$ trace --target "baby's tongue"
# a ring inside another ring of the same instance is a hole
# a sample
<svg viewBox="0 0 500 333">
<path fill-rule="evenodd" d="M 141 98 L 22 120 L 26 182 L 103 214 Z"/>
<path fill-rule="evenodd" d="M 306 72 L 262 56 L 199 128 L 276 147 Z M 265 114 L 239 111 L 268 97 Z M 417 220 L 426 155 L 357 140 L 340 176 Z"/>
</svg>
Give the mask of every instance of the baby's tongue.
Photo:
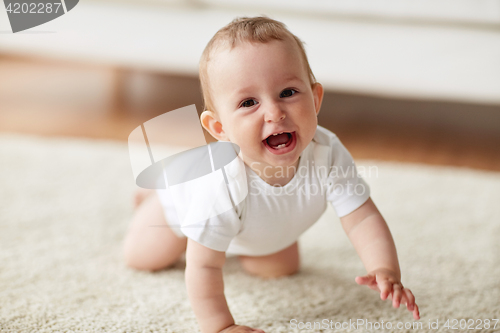
<svg viewBox="0 0 500 333">
<path fill-rule="evenodd" d="M 279 145 L 287 143 L 289 140 L 289 134 L 285 133 L 281 133 L 283 134 L 275 135 L 277 136 L 272 135 L 269 137 L 268 137 L 267 141 L 270 146 L 275 147 Z"/>
</svg>

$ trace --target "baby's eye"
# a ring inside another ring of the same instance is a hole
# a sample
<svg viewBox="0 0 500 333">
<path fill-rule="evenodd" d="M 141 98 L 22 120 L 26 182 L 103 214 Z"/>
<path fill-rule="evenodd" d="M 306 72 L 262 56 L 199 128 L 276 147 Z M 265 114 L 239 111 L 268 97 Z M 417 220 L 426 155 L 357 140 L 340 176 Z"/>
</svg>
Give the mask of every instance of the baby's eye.
<svg viewBox="0 0 500 333">
<path fill-rule="evenodd" d="M 258 103 L 253 99 L 249 99 L 244 101 L 240 104 L 240 107 L 247 107 L 245 108 L 250 107 L 255 105 Z"/>
<path fill-rule="evenodd" d="M 281 98 L 289 97 L 295 94 L 297 91 L 293 89 L 285 89 L 285 90 L 281 92 L 280 97 Z"/>
</svg>

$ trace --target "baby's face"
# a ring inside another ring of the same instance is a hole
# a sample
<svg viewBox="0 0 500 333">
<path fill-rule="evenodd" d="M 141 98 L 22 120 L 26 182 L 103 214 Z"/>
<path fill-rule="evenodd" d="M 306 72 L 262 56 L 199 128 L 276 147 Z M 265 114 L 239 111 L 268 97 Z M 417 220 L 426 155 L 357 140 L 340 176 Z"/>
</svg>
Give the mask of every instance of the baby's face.
<svg viewBox="0 0 500 333">
<path fill-rule="evenodd" d="M 323 92 L 321 85 L 317 84 L 311 87 L 308 74 L 297 47 L 290 42 L 272 41 L 267 43 L 244 43 L 230 50 L 226 49 L 217 52 L 208 69 L 212 100 L 222 127 L 222 131 L 219 139 L 230 141 L 237 144 L 241 149 L 245 163 L 255 170 L 264 170 L 265 166 L 278 167 L 296 166 L 301 153 L 311 141 L 316 131 L 318 113 L 320 108 Z"/>
</svg>

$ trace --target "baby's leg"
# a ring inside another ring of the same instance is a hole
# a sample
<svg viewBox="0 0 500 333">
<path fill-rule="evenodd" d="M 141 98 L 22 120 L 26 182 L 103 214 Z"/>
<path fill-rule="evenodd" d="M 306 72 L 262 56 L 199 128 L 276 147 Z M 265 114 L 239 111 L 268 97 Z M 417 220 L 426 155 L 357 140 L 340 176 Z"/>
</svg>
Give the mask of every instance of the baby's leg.
<svg viewBox="0 0 500 333">
<path fill-rule="evenodd" d="M 124 242 L 124 255 L 127 266 L 137 269 L 142 270 L 156 271 L 167 267 L 175 263 L 186 249 L 187 238 L 178 238 L 168 226 L 164 217 L 163 208 L 155 191 L 153 191 L 142 200 L 137 207 Z"/>
<path fill-rule="evenodd" d="M 291 275 L 295 273 L 299 270 L 299 260 L 298 243 L 296 242 L 289 247 L 274 254 L 263 256 L 239 256 L 242 267 L 250 274 L 259 276 L 265 278 L 275 278 L 277 277 Z"/>
</svg>

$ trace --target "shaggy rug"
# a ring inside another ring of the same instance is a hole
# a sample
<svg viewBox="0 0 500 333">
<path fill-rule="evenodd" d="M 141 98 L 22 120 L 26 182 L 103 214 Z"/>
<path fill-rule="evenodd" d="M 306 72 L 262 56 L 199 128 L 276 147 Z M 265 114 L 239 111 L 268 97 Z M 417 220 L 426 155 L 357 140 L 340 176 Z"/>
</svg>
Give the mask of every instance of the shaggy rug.
<svg viewBox="0 0 500 333">
<path fill-rule="evenodd" d="M 389 302 L 380 300 L 376 293 L 355 283 L 353 278 L 364 273 L 363 267 L 331 208 L 299 241 L 303 267 L 299 274 L 286 278 L 263 280 L 245 274 L 235 258 L 228 258 L 224 271 L 227 300 L 237 323 L 261 328 L 268 332 L 425 332 L 464 331 L 499 332 L 500 313 L 500 174 L 467 169 L 423 166 L 372 161 L 358 161 L 358 167 L 376 167 L 365 177 L 372 189 L 372 197 L 389 224 L 397 245 L 405 285 L 413 290 L 421 310 L 421 320 L 416 322 L 405 308 L 393 309 Z M 198 332 L 197 326 L 186 295 L 182 261 L 170 269 L 154 273 L 135 271 L 124 266 L 121 253 L 121 246 L 132 213 L 131 197 L 135 187 L 126 144 L 121 142 L 42 138 L 2 134 L 0 138 L 0 332 Z"/>
</svg>

